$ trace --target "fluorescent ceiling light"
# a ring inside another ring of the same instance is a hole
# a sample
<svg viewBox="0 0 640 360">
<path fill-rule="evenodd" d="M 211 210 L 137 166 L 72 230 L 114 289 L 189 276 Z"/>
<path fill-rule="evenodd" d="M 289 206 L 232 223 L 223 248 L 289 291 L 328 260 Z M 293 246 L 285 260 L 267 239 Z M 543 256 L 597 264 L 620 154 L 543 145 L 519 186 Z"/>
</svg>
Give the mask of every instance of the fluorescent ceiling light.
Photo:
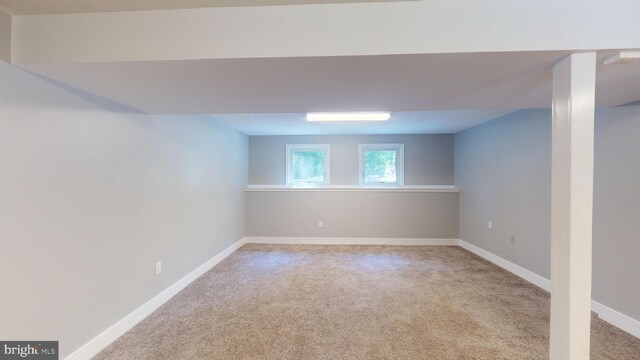
<svg viewBox="0 0 640 360">
<path fill-rule="evenodd" d="M 390 112 L 345 112 L 343 113 L 307 113 L 306 116 L 307 121 L 387 121 L 390 117 Z"/>
</svg>

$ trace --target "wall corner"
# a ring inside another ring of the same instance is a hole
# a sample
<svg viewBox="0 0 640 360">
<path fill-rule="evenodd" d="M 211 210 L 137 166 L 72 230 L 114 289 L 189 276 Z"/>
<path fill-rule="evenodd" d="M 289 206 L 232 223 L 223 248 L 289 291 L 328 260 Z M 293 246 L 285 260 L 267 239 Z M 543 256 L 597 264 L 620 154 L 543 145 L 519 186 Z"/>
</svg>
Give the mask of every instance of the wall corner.
<svg viewBox="0 0 640 360">
<path fill-rule="evenodd" d="M 12 22 L 12 16 L 1 10 L 0 11 L 0 60 L 11 63 Z"/>
</svg>

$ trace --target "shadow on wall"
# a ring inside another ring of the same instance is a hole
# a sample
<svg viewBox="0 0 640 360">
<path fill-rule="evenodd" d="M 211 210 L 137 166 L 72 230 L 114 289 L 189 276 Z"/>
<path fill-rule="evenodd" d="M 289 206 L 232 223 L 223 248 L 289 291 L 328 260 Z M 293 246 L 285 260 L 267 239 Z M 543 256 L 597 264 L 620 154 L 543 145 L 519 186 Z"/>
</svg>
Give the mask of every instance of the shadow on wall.
<svg viewBox="0 0 640 360">
<path fill-rule="evenodd" d="M 80 89 L 43 76 L 28 70 L 24 68 L 8 64 L 0 61 L 0 77 L 12 79 L 18 76 L 15 70 L 19 70 L 32 76 L 38 79 L 46 82 L 65 92 L 69 93 L 92 104 L 92 106 L 86 106 L 86 110 L 93 109 L 97 105 L 105 110 L 115 113 L 136 114 L 146 114 L 146 113 L 131 107 L 100 96 L 95 95 Z M 72 109 L 77 111 L 78 107 L 69 108 L 58 102 L 42 102 L 43 97 L 39 97 L 40 103 L 34 102 L 27 104 L 33 107 L 37 105 L 49 108 L 59 108 Z M 17 91 L 39 91 L 35 85 L 28 87 L 18 87 Z M 15 103 L 20 97 L 11 97 L 11 102 Z M 12 83 L 15 81 L 8 80 Z M 16 79 L 15 83 L 19 83 Z"/>
</svg>

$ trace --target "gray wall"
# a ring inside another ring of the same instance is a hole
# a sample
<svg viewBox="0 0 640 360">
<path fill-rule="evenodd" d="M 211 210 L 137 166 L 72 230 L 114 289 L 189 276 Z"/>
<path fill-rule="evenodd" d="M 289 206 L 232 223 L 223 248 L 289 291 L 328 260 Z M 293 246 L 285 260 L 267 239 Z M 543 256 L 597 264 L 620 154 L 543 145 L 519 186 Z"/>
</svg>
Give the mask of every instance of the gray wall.
<svg viewBox="0 0 640 360">
<path fill-rule="evenodd" d="M 266 192 L 247 192 L 247 236 L 303 237 L 344 237 L 367 238 L 417 238 L 458 239 L 458 193 L 406 192 L 366 192 L 270 191 Z M 324 228 L 318 228 L 318 221 L 324 221 Z"/>
<path fill-rule="evenodd" d="M 394 238 L 458 238 L 458 193 L 364 192 L 347 191 L 343 192 L 271 191 L 267 192 L 247 192 L 247 232 L 249 236 L 300 237 L 361 237 Z M 453 185 L 453 135 L 338 135 L 331 136 L 249 136 L 249 183 L 257 185 L 284 185 L 286 174 L 285 150 L 287 144 L 326 143 L 331 144 L 331 185 L 358 185 L 359 156 L 358 145 L 366 143 L 403 143 L 405 159 L 405 185 Z M 324 228 L 317 228 L 318 221 L 324 221 Z"/>
<path fill-rule="evenodd" d="M 460 189 L 460 238 L 517 264 L 547 278 L 550 274 L 550 195 L 551 157 L 551 114 L 549 110 L 523 110 L 456 134 L 455 141 L 455 170 L 456 184 Z M 640 274 L 640 192 L 636 189 L 640 181 L 640 105 L 599 110 L 596 114 L 593 264 L 593 298 L 603 304 L 636 319 L 640 319 Z M 508 237 L 512 234 L 516 235 L 516 242 L 511 244 Z M 488 220 L 493 221 L 493 230 L 486 229 Z"/>
<path fill-rule="evenodd" d="M 596 138 L 594 193 L 593 262 L 594 299 L 640 321 L 640 191 L 638 187 L 640 183 L 640 105 L 599 110 L 596 114 Z"/>
<path fill-rule="evenodd" d="M 362 143 L 403 143 L 405 147 L 405 185 L 453 185 L 453 135 L 445 134 L 442 135 L 347 135 L 325 136 L 250 136 L 249 141 L 249 183 L 260 185 L 284 185 L 286 174 L 286 144 L 303 144 L 326 143 L 331 145 L 331 185 L 358 185 L 359 156 L 358 145 Z"/>
<path fill-rule="evenodd" d="M 244 188 L 247 182 L 248 139 L 245 135 L 206 118 L 161 116 L 154 118 L 79 92 L 73 93 L 0 61 L 0 234 L 0 281 L 2 288 L 0 299 L 0 340 L 47 339 L 60 340 L 61 359 L 99 334 L 188 273 L 244 236 Z M 163 265 L 162 273 L 156 277 L 153 264 L 160 260 Z"/>
<path fill-rule="evenodd" d="M 455 147 L 455 174 L 456 186 L 460 188 L 460 238 L 548 278 L 550 269 L 550 186 L 551 132 L 550 110 L 529 110 L 517 112 L 456 134 Z M 511 234 L 516 235 L 516 244 L 509 243 Z M 487 221 L 493 221 L 493 230 L 488 230 Z"/>
</svg>

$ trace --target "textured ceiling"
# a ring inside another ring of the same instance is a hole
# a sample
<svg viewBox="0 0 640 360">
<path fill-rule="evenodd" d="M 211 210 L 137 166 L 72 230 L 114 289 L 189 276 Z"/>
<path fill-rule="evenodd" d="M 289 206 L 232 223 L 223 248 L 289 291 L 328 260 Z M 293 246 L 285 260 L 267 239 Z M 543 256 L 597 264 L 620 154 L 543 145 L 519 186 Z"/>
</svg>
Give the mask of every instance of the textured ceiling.
<svg viewBox="0 0 640 360">
<path fill-rule="evenodd" d="M 12 15 L 60 14 L 99 12 L 126 11 L 153 10 L 180 9 L 216 7 L 261 6 L 311 4 L 345 3 L 390 2 L 395 2 L 404 0 L 0 0 L 0 9 Z"/>
</svg>

